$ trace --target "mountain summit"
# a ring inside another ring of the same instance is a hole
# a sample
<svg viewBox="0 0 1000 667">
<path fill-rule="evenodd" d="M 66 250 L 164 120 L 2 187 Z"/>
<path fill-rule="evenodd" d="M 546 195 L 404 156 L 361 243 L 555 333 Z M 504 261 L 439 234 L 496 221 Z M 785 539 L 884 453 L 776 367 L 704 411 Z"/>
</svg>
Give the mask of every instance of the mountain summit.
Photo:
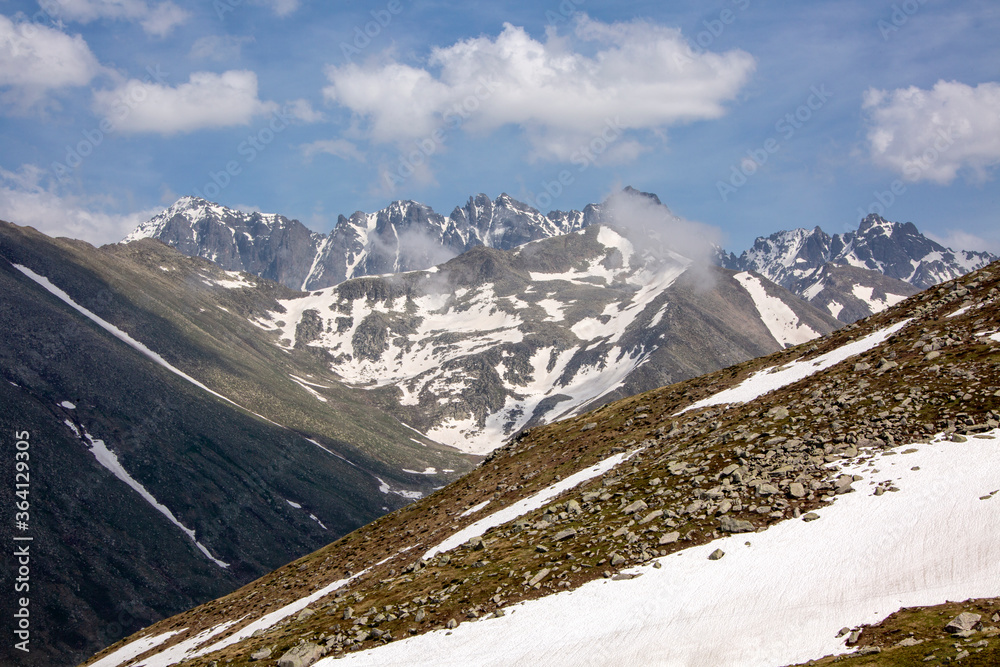
<svg viewBox="0 0 1000 667">
<path fill-rule="evenodd" d="M 246 271 L 298 290 L 313 290 L 331 286 L 354 277 L 427 269 L 479 245 L 506 250 L 531 241 L 576 231 L 593 221 L 593 211 L 562 213 L 548 217 L 504 193 L 494 200 L 480 193 L 446 217 L 415 201 L 396 201 L 375 213 L 356 212 L 349 217 L 341 215 L 329 236 L 311 231 L 298 221 L 279 215 L 235 210 L 195 197 L 183 197 L 165 211 L 139 226 L 122 241 L 126 243 L 152 237 L 176 248 L 185 255 L 205 258 L 228 270 Z"/>
</svg>

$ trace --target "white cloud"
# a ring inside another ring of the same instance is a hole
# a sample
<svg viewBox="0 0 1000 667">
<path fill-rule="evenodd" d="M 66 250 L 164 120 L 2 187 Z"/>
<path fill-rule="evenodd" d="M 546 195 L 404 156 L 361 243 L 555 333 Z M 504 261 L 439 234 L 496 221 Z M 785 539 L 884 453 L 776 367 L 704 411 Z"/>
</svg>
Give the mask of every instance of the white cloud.
<svg viewBox="0 0 1000 667">
<path fill-rule="evenodd" d="M 329 154 L 347 160 L 365 161 L 365 157 L 352 142 L 342 139 L 332 139 L 330 140 L 320 140 L 307 144 L 301 146 L 305 157 L 311 158 L 317 154 Z"/>
<path fill-rule="evenodd" d="M 532 38 L 522 28 L 507 24 L 496 38 L 484 36 L 433 49 L 427 70 L 392 60 L 326 67 L 325 99 L 350 110 L 365 121 L 371 141 L 397 143 L 429 136 L 437 129 L 462 127 L 474 132 L 488 132 L 509 124 L 522 127 L 537 157 L 565 161 L 604 130 L 607 123 L 616 117 L 624 130 L 658 130 L 679 123 L 719 117 L 725 113 L 724 103 L 733 99 L 756 67 L 752 56 L 738 49 L 721 54 L 694 51 L 679 30 L 640 21 L 606 24 L 582 16 L 574 24 L 572 34 L 564 37 L 550 31 L 543 42 Z M 622 157 L 634 156 L 639 145 L 622 142 Z"/>
<path fill-rule="evenodd" d="M 43 4 L 44 10 L 53 17 L 60 20 L 88 23 L 100 19 L 123 20 L 139 23 L 147 33 L 162 37 L 186 21 L 190 17 L 190 13 L 168 0 L 151 6 L 146 0 L 49 0 Z"/>
<path fill-rule="evenodd" d="M 867 135 L 872 160 L 876 164 L 896 171 L 909 181 L 926 180 L 941 184 L 951 183 L 960 171 L 965 171 L 977 180 L 985 180 L 989 175 L 990 168 L 1000 163 L 1000 84 L 993 82 L 982 83 L 974 87 L 958 82 L 940 80 L 929 91 L 913 87 L 889 91 L 870 89 L 864 94 L 863 109 L 867 112 L 869 127 Z"/>
<path fill-rule="evenodd" d="M 63 236 L 84 240 L 96 245 L 119 241 L 137 225 L 158 213 L 161 209 L 152 209 L 122 214 L 115 211 L 118 202 L 106 197 L 85 197 L 61 194 L 52 179 L 48 179 L 46 171 L 34 165 L 23 165 L 18 171 L 12 172 L 0 168 L 0 218 L 22 226 L 31 226 L 50 236 Z"/>
<path fill-rule="evenodd" d="M 209 35 L 197 39 L 192 46 L 189 53 L 190 57 L 197 59 L 208 59 L 218 61 L 229 61 L 238 59 L 241 55 L 242 46 L 255 40 L 252 36 L 214 35 Z"/>
<path fill-rule="evenodd" d="M 0 15 L 0 88 L 5 88 L 1 98 L 8 105 L 22 112 L 42 100 L 49 91 L 88 84 L 102 69 L 81 35 L 70 36 L 58 30 L 33 23 L 15 24 L 5 16 Z"/>
<path fill-rule="evenodd" d="M 299 98 L 286 103 L 284 107 L 284 112 L 297 120 L 306 123 L 314 123 L 326 119 L 322 112 L 316 111 L 308 100 Z"/>
<path fill-rule="evenodd" d="M 117 131 L 128 133 L 152 132 L 168 135 L 206 128 L 217 128 L 249 124 L 255 116 L 275 111 L 278 106 L 272 102 L 262 102 L 258 97 L 258 86 L 256 73 L 244 70 L 231 70 L 221 74 L 197 72 L 191 74 L 188 82 L 175 87 L 132 79 L 113 89 L 94 92 L 94 109 L 109 120 Z"/>
</svg>

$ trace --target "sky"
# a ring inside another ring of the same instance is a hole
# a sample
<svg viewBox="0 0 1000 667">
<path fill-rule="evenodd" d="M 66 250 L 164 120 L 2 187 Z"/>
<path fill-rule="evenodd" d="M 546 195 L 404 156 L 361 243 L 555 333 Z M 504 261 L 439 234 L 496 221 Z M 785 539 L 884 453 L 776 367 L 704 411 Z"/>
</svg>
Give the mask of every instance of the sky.
<svg viewBox="0 0 1000 667">
<path fill-rule="evenodd" d="M 745 250 L 756 237 L 782 229 L 819 226 L 830 233 L 850 231 L 869 212 L 908 222 L 953 248 L 1000 252 L 997 174 L 1000 151 L 1000 4 L 985 1 L 869 0 L 799 3 L 752 0 L 606 2 L 598 0 L 321 2 L 317 0 L 0 0 L 0 219 L 99 244 L 118 241 L 134 227 L 185 195 L 197 195 L 230 207 L 284 214 L 317 231 L 329 232 L 340 214 L 381 209 L 395 199 L 415 199 L 446 215 L 477 193 L 508 194 L 543 211 L 579 209 L 628 185 L 655 194 L 680 217 L 718 229 L 727 250 Z"/>
</svg>

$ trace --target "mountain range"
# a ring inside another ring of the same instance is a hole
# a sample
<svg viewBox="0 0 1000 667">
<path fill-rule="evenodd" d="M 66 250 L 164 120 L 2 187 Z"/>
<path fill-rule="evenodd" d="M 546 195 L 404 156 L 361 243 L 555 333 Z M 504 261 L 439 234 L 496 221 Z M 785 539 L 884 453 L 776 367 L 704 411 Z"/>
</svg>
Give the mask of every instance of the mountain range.
<svg viewBox="0 0 1000 667">
<path fill-rule="evenodd" d="M 608 203 L 590 204 L 580 211 L 542 213 L 504 194 L 494 200 L 480 193 L 445 217 L 414 201 L 397 201 L 374 213 L 355 212 L 351 217 L 340 216 L 329 236 L 310 231 L 302 223 L 278 215 L 234 210 L 193 197 L 185 197 L 132 232 L 124 241 L 155 237 L 188 255 L 206 258 L 228 270 L 247 271 L 301 291 L 331 287 L 350 278 L 427 269 L 478 246 L 509 250 L 530 241 L 562 235 L 596 224 L 627 225 Z M 739 255 L 716 248 L 714 261 L 725 268 L 758 273 L 806 300 L 813 301 L 840 321 L 851 323 L 932 285 L 961 276 L 996 259 L 991 253 L 949 249 L 921 234 L 914 224 L 891 222 L 873 213 L 862 220 L 857 230 L 831 236 L 819 228 L 798 228 L 757 238 L 752 247 Z M 655 195 L 626 187 L 623 192 L 656 203 L 666 220 L 677 218 Z"/>
<path fill-rule="evenodd" d="M 226 596 L 161 622 L 93 657 L 87 664 L 103 667 L 243 665 L 316 666 L 350 665 L 663 664 L 764 665 L 799 664 L 996 664 L 1000 657 L 1000 604 L 996 578 L 1000 445 L 1000 263 L 932 288 L 826 336 L 701 376 L 606 404 L 593 411 L 528 429 L 498 448 L 458 483 L 447 486 Z"/>
<path fill-rule="evenodd" d="M 843 236 L 789 232 L 738 258 L 718 251 L 701 228 L 678 218 L 653 195 L 629 189 L 580 211 L 540 213 L 504 195 L 494 201 L 481 194 L 446 218 L 415 202 L 397 202 L 382 211 L 342 218 L 330 236 L 318 235 L 282 216 L 236 211 L 188 197 L 140 227 L 125 242 L 100 248 L 0 222 L 3 343 L 1 424 L 12 432 L 29 427 L 50 446 L 37 453 L 38 540 L 53 547 L 37 575 L 47 583 L 34 601 L 38 615 L 60 621 L 37 630 L 36 665 L 67 664 L 159 619 L 220 596 L 456 480 L 493 451 L 542 428 L 636 394 L 807 343 L 902 300 L 919 288 L 884 272 L 902 272 L 901 247 L 911 253 L 909 280 L 943 278 L 989 260 L 988 256 L 946 252 L 908 226 L 869 217 L 843 248 Z M 497 492 L 523 487 L 523 481 L 503 481 Z M 94 513 L 95 498 L 105 499 L 107 510 Z"/>
</svg>

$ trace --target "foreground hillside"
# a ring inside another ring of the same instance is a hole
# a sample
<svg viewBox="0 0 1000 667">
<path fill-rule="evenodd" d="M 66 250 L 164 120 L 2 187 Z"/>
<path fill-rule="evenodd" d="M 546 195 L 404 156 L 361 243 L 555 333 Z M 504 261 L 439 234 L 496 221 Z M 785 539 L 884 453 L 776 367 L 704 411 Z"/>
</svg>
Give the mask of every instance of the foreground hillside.
<svg viewBox="0 0 1000 667">
<path fill-rule="evenodd" d="M 31 229 L 0 222 L 0 420 L 6 451 L 13 451 L 12 433 L 30 433 L 30 523 L 20 535 L 32 537 L 38 553 L 32 564 L 32 653 L 20 656 L 4 641 L 0 663 L 43 666 L 71 664 L 152 622 L 224 594 L 456 478 L 474 464 L 470 458 L 424 438 L 373 407 L 364 392 L 343 387 L 316 358 L 275 348 L 267 333 L 248 321 L 293 293 L 270 282 L 226 271 L 152 241 L 98 249 L 81 242 L 51 239 Z M 14 454 L 2 464 L 10 482 L 0 492 L 5 507 L 14 508 Z M 4 619 L 13 619 L 14 594 L 0 596 Z M 0 538 L 10 545 L 14 514 L 0 526 Z"/>
<path fill-rule="evenodd" d="M 305 665 L 342 656 L 351 664 L 789 664 L 850 650 L 847 641 L 901 664 L 938 664 L 968 652 L 967 664 L 996 664 L 1000 651 L 988 612 L 965 639 L 944 636 L 945 617 L 921 640 L 934 644 L 924 654 L 875 629 L 853 632 L 898 610 L 976 597 L 968 609 L 996 609 L 1000 484 L 1000 266 L 994 265 L 921 293 L 884 312 L 821 339 L 704 376 L 623 400 L 578 417 L 534 428 L 494 452 L 465 478 L 215 601 L 157 624 L 89 661 L 101 667 L 232 664 Z"/>
</svg>

